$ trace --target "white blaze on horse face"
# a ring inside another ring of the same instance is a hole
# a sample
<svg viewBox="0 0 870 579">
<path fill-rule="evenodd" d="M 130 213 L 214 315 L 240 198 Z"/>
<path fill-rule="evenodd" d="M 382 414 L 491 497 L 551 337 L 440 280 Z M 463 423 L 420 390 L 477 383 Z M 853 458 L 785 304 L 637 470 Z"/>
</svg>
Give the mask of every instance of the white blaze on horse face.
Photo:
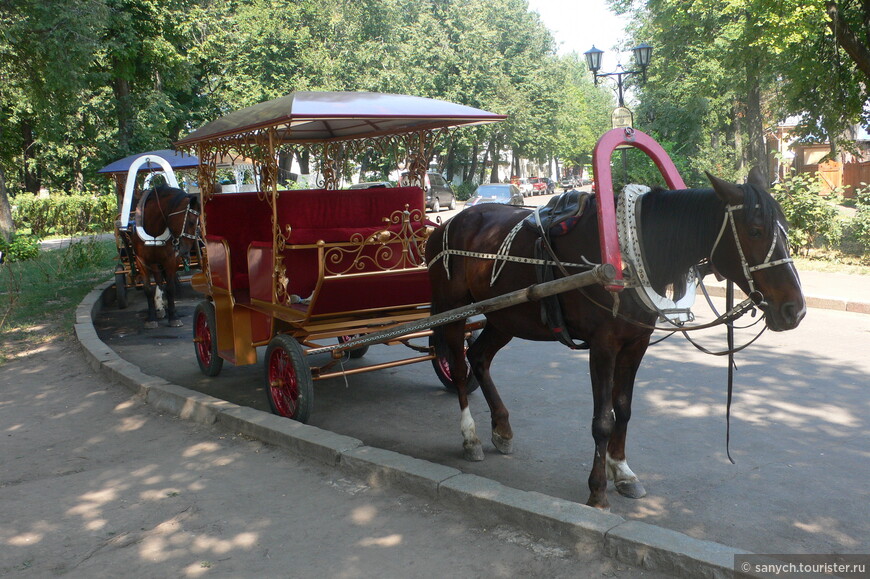
<svg viewBox="0 0 870 579">
<path fill-rule="evenodd" d="M 461 418 L 460 425 L 461 431 L 464 441 L 469 442 L 477 440 L 476 429 L 475 423 L 471 414 L 469 406 L 461 411 Z"/>
<path fill-rule="evenodd" d="M 628 466 L 626 460 L 613 460 L 608 452 L 606 459 L 606 470 L 608 479 L 609 479 L 615 482 L 624 481 L 636 481 L 639 479 Z"/>
</svg>

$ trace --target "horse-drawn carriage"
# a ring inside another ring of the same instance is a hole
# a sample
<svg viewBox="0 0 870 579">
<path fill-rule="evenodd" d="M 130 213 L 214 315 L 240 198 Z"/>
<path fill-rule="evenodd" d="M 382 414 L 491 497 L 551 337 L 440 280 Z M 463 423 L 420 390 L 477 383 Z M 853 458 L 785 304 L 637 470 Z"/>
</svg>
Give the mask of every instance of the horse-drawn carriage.
<svg viewBox="0 0 870 579">
<path fill-rule="evenodd" d="M 445 385 L 457 389 L 466 457 L 475 461 L 483 458 L 466 397 L 479 383 L 492 410 L 493 442 L 501 452 L 510 452 L 513 433 L 488 371 L 493 355 L 514 336 L 537 340 L 557 340 L 589 349 L 595 405 L 593 423 L 596 451 L 589 504 L 605 508 L 606 471 L 626 495 L 642 496 L 644 490 L 625 462 L 624 446 L 634 377 L 657 319 L 679 330 L 691 317 L 685 297 L 694 293 L 698 261 L 738 284 L 751 297 L 740 308 L 761 307 L 774 330 L 794 328 L 803 316 L 803 298 L 788 253 L 782 218 L 770 196 L 757 185 L 738 186 L 713 179 L 713 191 L 637 192 L 616 208 L 610 176 L 610 157 L 618 145 L 637 146 L 655 161 L 671 189 L 686 189 L 663 149 L 640 131 L 614 130 L 602 137 L 593 156 L 598 198 L 575 198 L 541 211 L 492 204 L 469 208 L 442 226 L 426 219 L 423 183 L 435 146 L 458 126 L 497 122 L 504 116 L 438 100 L 371 93 L 300 92 L 238 111 L 199 128 L 175 145 L 199 157 L 198 182 L 213 183 L 218 159 L 229 154 L 252 158 L 260 190 L 240 193 L 201 192 L 202 232 L 206 248 L 202 272 L 192 276 L 192 286 L 207 296 L 194 311 L 194 351 L 203 374 L 217 376 L 225 360 L 237 365 L 257 363 L 257 348 L 265 346 L 265 380 L 270 406 L 275 413 L 304 422 L 311 412 L 314 381 L 429 360 Z M 411 187 L 340 190 L 342 167 L 371 148 L 404 163 Z M 318 151 L 325 186 L 311 190 L 282 189 L 278 175 L 279 154 L 294 154 L 303 149 Z M 371 344 L 402 344 L 416 351 L 412 357 L 381 364 L 344 366 L 345 356 L 360 357 Z M 620 250 L 625 239 L 633 239 L 629 255 Z"/>
<path fill-rule="evenodd" d="M 143 279 L 137 266 L 133 238 L 142 225 L 136 221 L 135 211 L 144 191 L 148 191 L 162 183 L 178 188 L 180 183 L 175 172 L 194 169 L 199 165 L 199 161 L 195 156 L 185 155 L 172 150 L 157 150 L 129 156 L 107 165 L 98 171 L 111 179 L 114 183 L 119 213 L 115 223 L 114 234 L 118 257 L 114 272 L 115 285 L 113 297 L 121 310 L 128 306 L 128 289 L 143 289 Z M 198 266 L 198 251 L 181 259 L 176 259 L 176 265 L 173 269 L 187 272 Z"/>
</svg>

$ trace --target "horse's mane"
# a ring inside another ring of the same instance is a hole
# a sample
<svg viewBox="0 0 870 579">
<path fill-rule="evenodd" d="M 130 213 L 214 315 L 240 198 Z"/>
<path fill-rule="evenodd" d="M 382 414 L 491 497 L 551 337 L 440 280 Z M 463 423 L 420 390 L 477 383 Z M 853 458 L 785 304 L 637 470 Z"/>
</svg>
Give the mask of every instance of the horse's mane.
<svg viewBox="0 0 870 579">
<path fill-rule="evenodd" d="M 655 188 L 642 197 L 642 218 L 641 229 L 644 256 L 653 288 L 660 294 L 664 294 L 669 285 L 673 287 L 674 299 L 679 299 L 685 287 L 687 275 L 691 266 L 708 256 L 725 216 L 725 204 L 712 189 L 665 190 L 661 188 Z M 780 206 L 769 193 L 751 184 L 739 185 L 744 194 L 743 207 L 755 209 L 736 212 L 737 218 L 748 222 L 756 215 L 760 215 L 763 225 L 769 230 L 777 226 L 777 222 L 785 223 Z"/>
<path fill-rule="evenodd" d="M 158 198 L 168 198 L 168 207 L 172 208 L 176 207 L 182 202 L 189 199 L 192 206 L 198 206 L 198 196 L 189 194 L 182 189 L 169 186 L 168 184 L 163 183 L 152 189 Z"/>
<path fill-rule="evenodd" d="M 644 259 L 652 286 L 659 294 L 666 295 L 668 286 L 672 286 L 673 298 L 677 300 L 682 297 L 690 267 L 702 259 L 704 249 L 711 247 L 724 213 L 724 204 L 711 189 L 692 189 L 669 191 L 658 187 L 642 197 L 641 231 Z"/>
<path fill-rule="evenodd" d="M 165 183 L 161 184 L 148 190 L 143 191 L 135 197 L 134 202 L 138 203 L 142 196 L 149 192 L 153 193 L 156 197 L 165 203 L 164 207 L 171 210 L 180 205 L 183 201 L 190 200 L 190 207 L 199 208 L 199 195 L 192 195 L 184 190 L 177 187 L 171 187 Z"/>
</svg>

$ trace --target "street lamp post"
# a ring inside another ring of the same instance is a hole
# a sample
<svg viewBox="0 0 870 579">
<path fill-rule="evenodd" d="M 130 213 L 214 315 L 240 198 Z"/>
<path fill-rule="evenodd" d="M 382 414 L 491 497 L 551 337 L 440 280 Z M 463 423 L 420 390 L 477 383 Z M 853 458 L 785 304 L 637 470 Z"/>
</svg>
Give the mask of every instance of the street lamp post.
<svg viewBox="0 0 870 579">
<path fill-rule="evenodd" d="M 599 73 L 604 52 L 594 46 L 588 51 L 584 53 L 589 70 L 593 73 L 594 81 L 597 87 L 599 78 L 610 77 L 615 77 L 617 82 L 619 106 L 624 108 L 623 86 L 623 78 L 630 75 L 637 74 L 642 74 L 644 80 L 646 80 L 646 70 L 649 65 L 652 53 L 652 47 L 645 42 L 632 49 L 638 70 L 625 70 L 621 64 L 617 65 L 620 70 L 608 73 Z"/>
<path fill-rule="evenodd" d="M 613 128 L 622 127 L 632 127 L 633 123 L 631 111 L 625 107 L 623 78 L 635 74 L 641 74 L 645 82 L 646 78 L 646 70 L 649 65 L 652 53 L 652 46 L 642 43 L 632 49 L 637 70 L 625 70 L 621 64 L 617 65 L 618 70 L 610 73 L 599 73 L 604 52 L 594 46 L 584 54 L 589 69 L 593 75 L 595 85 L 598 85 L 599 78 L 611 77 L 615 78 L 618 91 L 618 107 L 614 112 L 612 118 Z M 624 148 L 622 154 L 622 159 L 624 178 L 627 178 L 627 161 Z"/>
</svg>

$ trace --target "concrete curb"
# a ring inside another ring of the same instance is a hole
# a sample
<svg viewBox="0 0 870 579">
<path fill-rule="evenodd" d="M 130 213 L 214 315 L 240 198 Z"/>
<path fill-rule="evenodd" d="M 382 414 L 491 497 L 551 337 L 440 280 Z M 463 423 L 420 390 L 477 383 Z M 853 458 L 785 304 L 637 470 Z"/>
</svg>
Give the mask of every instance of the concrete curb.
<svg viewBox="0 0 870 579">
<path fill-rule="evenodd" d="M 161 411 L 235 433 L 241 433 L 338 469 L 375 487 L 388 487 L 422 496 L 443 506 L 470 514 L 485 524 L 511 524 L 532 535 L 562 545 L 578 555 L 597 552 L 629 564 L 682 577 L 731 578 L 737 576 L 753 576 L 734 573 L 734 555 L 752 555 L 711 541 L 699 540 L 677 532 L 637 521 L 627 521 L 622 517 L 569 501 L 535 492 L 517 490 L 494 481 L 449 467 L 366 445 L 362 441 L 205 395 L 144 373 L 136 366 L 122 359 L 97 336 L 93 321 L 102 308 L 104 294 L 114 283 L 110 281 L 96 287 L 77 307 L 75 333 L 89 364 L 112 381 L 123 385 Z"/>
</svg>

